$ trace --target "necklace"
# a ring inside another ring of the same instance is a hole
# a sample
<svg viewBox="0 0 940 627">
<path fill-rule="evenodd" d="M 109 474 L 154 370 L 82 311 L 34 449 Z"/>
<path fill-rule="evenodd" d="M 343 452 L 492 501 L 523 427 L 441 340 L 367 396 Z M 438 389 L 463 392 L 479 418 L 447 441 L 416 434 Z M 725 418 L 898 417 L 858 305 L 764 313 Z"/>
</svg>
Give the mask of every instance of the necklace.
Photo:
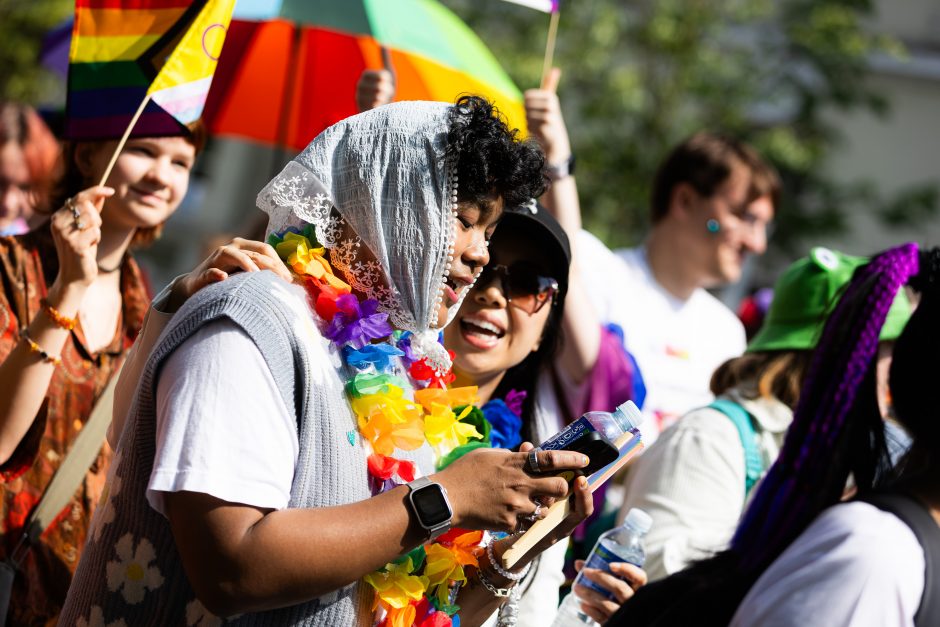
<svg viewBox="0 0 940 627">
<path fill-rule="evenodd" d="M 366 460 L 373 495 L 413 481 L 417 470 L 413 462 L 396 458 L 396 450 L 414 450 L 428 444 L 436 451 L 440 469 L 474 448 L 493 446 L 491 435 L 514 430 L 517 444 L 520 419 L 505 401 L 491 401 L 481 410 L 476 407 L 477 387 L 447 388 L 456 379 L 449 365 L 444 370 L 428 349 L 424 338 L 392 328 L 375 299 L 360 300 L 346 283 L 336 276 L 313 232 L 309 225 L 303 231 L 291 230 L 271 235 L 268 240 L 305 288 L 310 302 L 322 324 L 322 334 L 336 345 L 345 364 L 355 373 L 345 384 L 352 410 L 356 414 L 360 439 L 372 451 Z M 477 557 L 484 533 L 454 528 L 431 543 L 423 545 L 362 579 L 375 589 L 375 603 L 382 626 L 405 627 L 416 625 L 451 626 L 458 608 L 454 603 L 462 583 L 466 583 L 465 566 L 479 566 Z M 394 365 L 399 358 L 406 367 L 407 377 L 400 376 Z M 517 394 L 508 404 L 517 407 L 522 403 Z M 414 401 L 408 398 L 404 390 L 413 390 Z M 494 416 L 493 425 L 485 414 Z"/>
</svg>

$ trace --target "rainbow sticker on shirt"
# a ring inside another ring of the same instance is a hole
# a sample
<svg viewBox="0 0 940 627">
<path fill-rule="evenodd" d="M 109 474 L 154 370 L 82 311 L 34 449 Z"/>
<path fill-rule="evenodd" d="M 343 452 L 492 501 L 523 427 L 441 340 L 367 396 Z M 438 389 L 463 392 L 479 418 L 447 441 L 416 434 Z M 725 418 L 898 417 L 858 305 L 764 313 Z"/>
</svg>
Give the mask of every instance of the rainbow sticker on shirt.
<svg viewBox="0 0 940 627">
<path fill-rule="evenodd" d="M 665 351 L 668 356 L 686 360 L 690 360 L 690 355 L 688 350 L 674 347 L 666 344 Z"/>
</svg>

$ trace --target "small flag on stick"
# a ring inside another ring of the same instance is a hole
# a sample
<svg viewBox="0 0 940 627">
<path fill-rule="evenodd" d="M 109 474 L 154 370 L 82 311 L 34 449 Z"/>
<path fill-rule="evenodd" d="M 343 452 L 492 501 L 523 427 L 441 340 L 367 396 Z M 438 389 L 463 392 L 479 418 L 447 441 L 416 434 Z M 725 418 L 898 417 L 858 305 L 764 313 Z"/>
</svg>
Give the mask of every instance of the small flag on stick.
<svg viewBox="0 0 940 627">
<path fill-rule="evenodd" d="M 559 19 L 560 15 L 560 0 L 505 0 L 505 1 L 524 6 L 551 14 L 549 27 L 543 61 L 543 69 L 540 84 L 541 88 L 545 89 L 552 66 Z"/>
<path fill-rule="evenodd" d="M 505 0 L 505 1 L 528 7 L 534 9 L 547 13 L 554 13 L 558 11 L 559 0 Z"/>
<path fill-rule="evenodd" d="M 132 125 L 135 136 L 178 135 L 181 126 L 198 118 L 231 17 L 234 0 L 77 0 L 71 43 L 65 133 L 70 140 L 117 139 Z M 176 87 L 175 91 L 156 95 L 160 91 Z M 168 65 L 168 72 L 161 77 L 161 70 Z"/>
</svg>

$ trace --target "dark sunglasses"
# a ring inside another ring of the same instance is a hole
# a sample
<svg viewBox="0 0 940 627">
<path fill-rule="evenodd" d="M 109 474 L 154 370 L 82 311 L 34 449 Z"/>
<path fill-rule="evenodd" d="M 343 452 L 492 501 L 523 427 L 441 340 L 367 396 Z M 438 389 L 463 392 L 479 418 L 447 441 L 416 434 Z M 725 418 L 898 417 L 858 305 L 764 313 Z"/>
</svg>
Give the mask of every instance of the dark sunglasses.
<svg viewBox="0 0 940 627">
<path fill-rule="evenodd" d="M 508 267 L 504 265 L 488 265 L 484 267 L 477 281 L 477 285 L 481 287 L 488 286 L 495 278 L 499 279 L 501 289 L 509 304 L 530 314 L 535 314 L 540 310 L 550 301 L 558 290 L 558 283 L 554 278 L 541 275 L 533 264 L 525 262 L 517 262 Z"/>
</svg>

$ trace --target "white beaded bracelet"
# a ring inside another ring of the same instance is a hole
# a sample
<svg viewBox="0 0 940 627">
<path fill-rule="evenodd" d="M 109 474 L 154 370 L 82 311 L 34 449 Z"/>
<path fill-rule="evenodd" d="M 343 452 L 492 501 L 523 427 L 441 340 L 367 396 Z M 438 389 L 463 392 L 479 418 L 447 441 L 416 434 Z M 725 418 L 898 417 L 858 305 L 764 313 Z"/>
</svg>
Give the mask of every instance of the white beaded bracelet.
<svg viewBox="0 0 940 627">
<path fill-rule="evenodd" d="M 514 573 L 503 568 L 496 558 L 494 552 L 493 545 L 497 538 L 492 537 L 486 546 L 487 555 L 494 570 L 501 576 L 516 583 L 527 575 L 531 567 L 531 562 L 524 567 L 521 571 Z"/>
</svg>

